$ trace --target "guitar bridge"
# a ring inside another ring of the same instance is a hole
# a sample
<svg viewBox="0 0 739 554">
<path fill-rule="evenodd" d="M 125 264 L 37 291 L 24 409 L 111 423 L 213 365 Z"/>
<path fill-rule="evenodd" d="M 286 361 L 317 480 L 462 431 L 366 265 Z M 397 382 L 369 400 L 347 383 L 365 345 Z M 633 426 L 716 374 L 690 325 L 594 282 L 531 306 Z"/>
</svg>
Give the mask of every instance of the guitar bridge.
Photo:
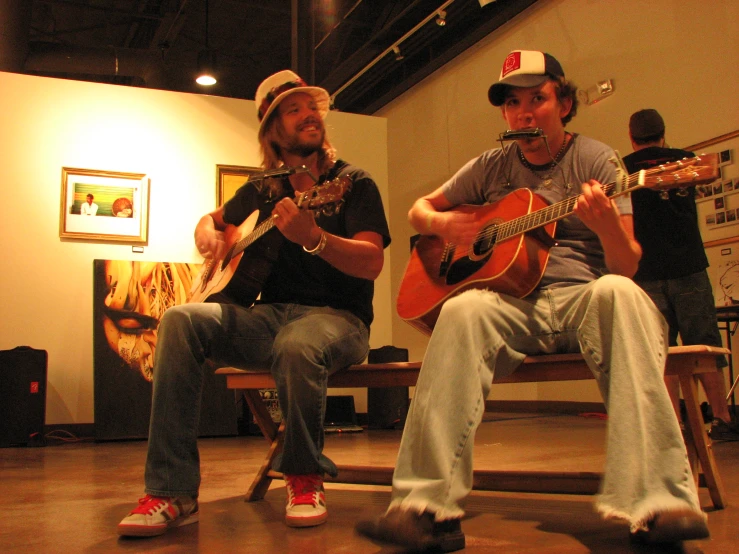
<svg viewBox="0 0 739 554">
<path fill-rule="evenodd" d="M 439 268 L 439 277 L 445 277 L 449 271 L 456 248 L 455 244 L 447 243 L 444 248 L 442 253 L 441 260 Z"/>
</svg>

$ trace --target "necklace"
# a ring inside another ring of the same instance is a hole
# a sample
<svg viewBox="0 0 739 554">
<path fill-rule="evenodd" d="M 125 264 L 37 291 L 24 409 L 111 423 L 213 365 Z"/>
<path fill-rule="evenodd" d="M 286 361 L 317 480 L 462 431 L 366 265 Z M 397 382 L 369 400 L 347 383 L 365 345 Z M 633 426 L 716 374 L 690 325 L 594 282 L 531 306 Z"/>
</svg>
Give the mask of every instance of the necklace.
<svg viewBox="0 0 739 554">
<path fill-rule="evenodd" d="M 568 143 L 567 138 L 568 134 L 566 132 L 560 148 L 552 161 L 543 166 L 535 166 L 528 161 L 525 156 L 522 149 L 519 146 L 519 158 L 522 164 L 528 169 L 537 177 L 542 181 L 542 186 L 547 188 L 551 186 L 553 180 L 552 177 L 554 170 L 557 166 L 558 162 L 562 159 Z M 547 175 L 543 176 L 538 173 L 540 171 L 545 171 L 549 170 Z"/>
</svg>

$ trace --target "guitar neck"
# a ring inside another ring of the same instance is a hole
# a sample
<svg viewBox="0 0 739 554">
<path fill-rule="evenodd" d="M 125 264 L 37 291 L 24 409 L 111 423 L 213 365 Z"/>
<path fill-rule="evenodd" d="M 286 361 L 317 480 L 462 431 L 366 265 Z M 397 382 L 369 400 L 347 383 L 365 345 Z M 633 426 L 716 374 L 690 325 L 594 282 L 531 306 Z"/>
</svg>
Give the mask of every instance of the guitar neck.
<svg viewBox="0 0 739 554">
<path fill-rule="evenodd" d="M 352 182 L 348 175 L 334 179 L 321 185 L 317 185 L 310 189 L 301 193 L 296 197 L 291 199 L 299 208 L 315 212 L 320 211 L 327 215 L 337 213 L 344 201 L 344 196 L 347 191 L 351 190 Z M 231 255 L 232 257 L 238 255 L 269 231 L 275 227 L 273 218 L 269 217 L 256 226 L 249 234 L 234 244 Z"/>
<path fill-rule="evenodd" d="M 578 200 L 581 195 L 577 195 L 562 200 L 547 207 L 500 224 L 495 231 L 495 243 L 500 242 L 567 217 L 573 213 Z M 620 183 L 614 182 L 602 185 L 604 193 L 610 198 L 614 198 L 644 187 L 670 189 L 687 180 L 684 186 L 696 185 L 706 180 L 700 179 L 697 173 L 692 182 L 688 177 L 681 180 L 673 180 L 654 177 L 666 172 L 664 166 L 651 169 L 638 172 L 624 177 Z M 649 181 L 650 185 L 645 184 Z"/>
<path fill-rule="evenodd" d="M 234 244 L 233 249 L 233 257 L 239 254 L 274 227 L 274 221 L 272 217 L 269 217 L 254 228 L 253 231 Z"/>
</svg>

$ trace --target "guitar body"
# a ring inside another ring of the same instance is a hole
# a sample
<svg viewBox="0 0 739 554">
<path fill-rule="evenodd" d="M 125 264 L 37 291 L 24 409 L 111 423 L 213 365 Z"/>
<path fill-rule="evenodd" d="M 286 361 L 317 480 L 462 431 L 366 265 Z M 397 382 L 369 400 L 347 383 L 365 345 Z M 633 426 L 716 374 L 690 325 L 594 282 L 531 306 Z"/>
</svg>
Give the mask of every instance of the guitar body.
<svg viewBox="0 0 739 554">
<path fill-rule="evenodd" d="M 552 222 L 531 232 L 519 234 L 488 247 L 481 241 L 465 245 L 451 245 L 437 236 L 423 236 L 418 240 L 412 253 L 398 293 L 397 308 L 399 316 L 424 333 L 430 334 L 437 320 L 443 303 L 452 296 L 470 289 L 489 289 L 521 298 L 529 294 L 541 280 L 549 257 L 549 248 L 552 244 L 556 222 Z M 481 234 L 494 232 L 497 225 L 548 206 L 545 200 L 526 189 L 518 189 L 493 204 L 478 206 L 465 205 L 456 207 L 454 211 L 473 214 L 478 222 Z"/>
<path fill-rule="evenodd" d="M 206 260 L 200 273 L 193 284 L 191 297 L 188 303 L 211 302 L 237 303 L 246 306 L 251 306 L 259 295 L 263 284 L 271 272 L 273 263 L 277 258 L 284 237 L 274 228 L 268 231 L 248 248 L 235 255 L 233 253 L 235 245 L 253 232 L 257 224 L 259 210 L 255 211 L 238 227 L 229 224 L 225 231 L 226 250 L 222 258 Z"/>
</svg>

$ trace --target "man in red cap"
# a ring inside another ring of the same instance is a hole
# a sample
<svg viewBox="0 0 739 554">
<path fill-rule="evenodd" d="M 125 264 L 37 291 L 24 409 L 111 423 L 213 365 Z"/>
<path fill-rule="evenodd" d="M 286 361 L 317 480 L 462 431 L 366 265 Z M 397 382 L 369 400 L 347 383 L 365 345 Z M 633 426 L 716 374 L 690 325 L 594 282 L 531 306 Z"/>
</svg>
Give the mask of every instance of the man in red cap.
<svg viewBox="0 0 739 554">
<path fill-rule="evenodd" d="M 545 268 L 537 285 L 518 296 L 486 289 L 472 289 L 445 300 L 428 345 L 403 434 L 394 475 L 391 504 L 385 515 L 360 521 L 356 530 L 369 538 L 418 550 L 453 551 L 464 548 L 465 540 L 460 523 L 464 513 L 461 504 L 472 486 L 474 432 L 481 420 L 493 377 L 513 373 L 527 355 L 580 351 L 597 380 L 609 414 L 606 465 L 596 508 L 604 517 L 626 519 L 634 538 L 650 542 L 672 542 L 709 536 L 680 432 L 663 380 L 667 346 L 665 321 L 647 295 L 631 280 L 642 252 L 633 235 L 630 201 L 623 195 L 611 200 L 600 183 L 612 183 L 616 176 L 612 150 L 604 144 L 564 129 L 578 108 L 576 90 L 555 58 L 543 52 L 515 50 L 506 58 L 498 81 L 489 88 L 489 101 L 500 110 L 515 140 L 472 159 L 442 186 L 413 203 L 408 219 L 419 233 L 439 236 L 460 249 L 480 243 L 481 224 L 475 211 L 453 209 L 461 205 L 481 205 L 504 201 L 515 208 L 518 198 L 530 199 L 528 188 L 551 204 L 572 205 L 572 213 L 558 221 Z M 522 200 L 523 214 L 531 200 Z M 452 263 L 448 276 L 458 269 Z M 536 246 L 531 239 L 524 248 Z"/>
<path fill-rule="evenodd" d="M 295 528 L 323 524 L 328 517 L 322 476 L 337 474 L 336 466 L 323 453 L 327 377 L 335 371 L 363 360 L 368 352 L 374 282 L 383 267 L 383 250 L 391 242 L 379 190 L 368 173 L 337 158 L 326 135 L 324 120 L 329 110 L 329 95 L 323 88 L 309 86 L 292 71 L 282 71 L 267 78 L 257 90 L 256 101 L 263 166 L 273 177 L 247 182 L 225 205 L 202 217 L 195 229 L 195 245 L 205 258 L 220 258 L 226 250 L 224 233 L 229 225 L 239 226 L 254 212 L 262 222 L 271 217 L 274 227 L 251 246 L 268 245 L 249 261 L 256 263 L 265 257 L 274 261 L 255 304 L 240 295 L 239 283 L 226 289 L 235 301 L 231 303 L 194 303 L 172 307 L 164 313 L 159 328 L 153 375 L 153 396 L 145 479 L 145 497 L 118 525 L 119 535 L 152 536 L 197 521 L 200 474 L 197 440 L 199 405 L 204 371 L 211 370 L 208 360 L 220 366 L 250 367 L 269 366 L 275 380 L 285 428 L 284 447 L 273 468 L 284 475 L 287 492 L 286 524 Z M 348 191 L 329 209 L 315 211 L 297 206 L 295 196 L 334 179 L 351 183 Z M 262 270 L 243 274 L 245 284 Z M 236 281 L 245 258 L 231 281 Z M 277 248 L 273 239 L 283 239 Z"/>
</svg>

